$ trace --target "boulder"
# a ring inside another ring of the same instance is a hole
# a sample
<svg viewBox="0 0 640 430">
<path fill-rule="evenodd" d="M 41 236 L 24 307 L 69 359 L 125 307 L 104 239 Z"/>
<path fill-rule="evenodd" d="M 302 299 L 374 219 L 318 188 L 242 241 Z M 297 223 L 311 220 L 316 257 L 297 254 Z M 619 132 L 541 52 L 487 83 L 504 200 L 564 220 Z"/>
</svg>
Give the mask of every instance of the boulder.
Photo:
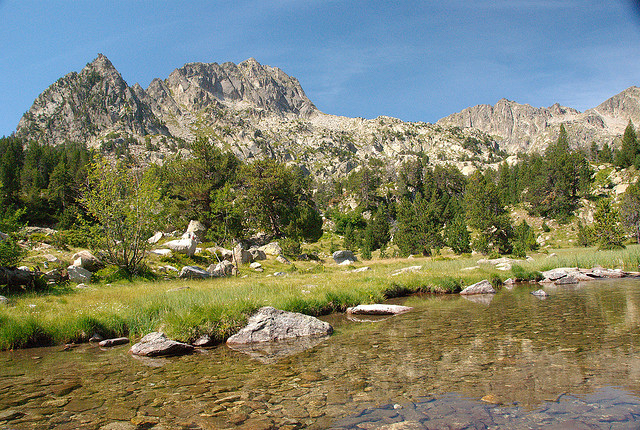
<svg viewBox="0 0 640 430">
<path fill-rule="evenodd" d="M 281 255 L 283 251 L 278 242 L 272 242 L 268 244 L 260 247 L 259 249 L 265 253 L 265 254 L 273 256 L 277 256 Z"/>
<path fill-rule="evenodd" d="M 256 269 L 260 269 L 262 268 L 262 264 L 258 262 L 254 262 L 250 264 L 250 268 L 256 270 Z"/>
<path fill-rule="evenodd" d="M 247 251 L 251 254 L 253 261 L 257 261 L 266 260 L 266 253 L 258 248 L 251 248 Z"/>
<path fill-rule="evenodd" d="M 357 269 L 354 269 L 350 271 L 347 272 L 349 273 L 359 273 L 372 270 L 371 269 L 371 268 L 367 266 L 362 267 Z"/>
<path fill-rule="evenodd" d="M 461 291 L 460 294 L 463 295 L 486 294 L 495 294 L 496 292 L 488 280 L 484 280 L 475 284 L 468 286 Z"/>
<path fill-rule="evenodd" d="M 364 315 L 395 315 L 407 312 L 414 308 L 410 307 L 397 305 L 379 304 L 369 304 L 367 305 L 360 305 L 353 307 L 349 307 L 346 312 L 349 314 Z"/>
<path fill-rule="evenodd" d="M 193 256 L 195 253 L 197 242 L 192 239 L 189 238 L 185 239 L 181 239 L 170 241 L 163 245 L 173 251 L 189 256 Z"/>
<path fill-rule="evenodd" d="M 99 342 L 99 346 L 104 347 L 110 347 L 124 344 L 129 343 L 129 339 L 125 337 L 119 337 L 121 338 L 116 338 L 103 340 Z"/>
<path fill-rule="evenodd" d="M 213 339 L 207 334 L 204 334 L 194 341 L 192 344 L 197 347 L 209 346 L 214 344 L 215 343 Z"/>
<path fill-rule="evenodd" d="M 204 241 L 207 229 L 200 221 L 195 220 L 191 220 L 186 230 L 185 235 L 200 242 Z"/>
<path fill-rule="evenodd" d="M 8 305 L 9 303 L 9 299 L 7 297 L 0 295 L 0 305 Z"/>
<path fill-rule="evenodd" d="M 335 262 L 340 265 L 345 264 L 351 264 L 358 260 L 355 256 L 352 251 L 346 250 L 342 250 L 340 251 L 335 251 L 332 256 Z"/>
<path fill-rule="evenodd" d="M 155 244 L 159 242 L 164 236 L 164 233 L 159 231 L 146 241 L 150 244 Z"/>
<path fill-rule="evenodd" d="M 234 256 L 235 261 L 239 264 L 248 264 L 252 262 L 253 261 L 253 257 L 251 253 L 243 248 L 242 244 L 238 244 L 233 250 Z"/>
<path fill-rule="evenodd" d="M 140 341 L 131 347 L 130 352 L 134 355 L 145 356 L 149 357 L 164 356 L 181 355 L 189 353 L 193 351 L 194 347 L 188 344 L 175 341 L 167 338 L 164 333 L 158 332 L 152 332 L 143 337 Z"/>
<path fill-rule="evenodd" d="M 73 255 L 72 258 L 74 260 L 73 265 L 76 266 L 81 267 L 91 272 L 96 272 L 104 266 L 100 260 L 95 256 L 88 251 L 84 250 Z"/>
<path fill-rule="evenodd" d="M 579 282 L 577 278 L 576 280 L 576 277 L 572 275 L 568 275 L 566 276 L 558 279 L 553 282 L 557 285 L 565 285 L 578 284 Z"/>
<path fill-rule="evenodd" d="M 215 265 L 210 265 L 207 269 L 211 276 L 218 277 L 225 277 L 232 276 L 237 274 L 237 269 L 232 262 L 224 260 L 219 263 Z"/>
<path fill-rule="evenodd" d="M 288 312 L 276 309 L 272 307 L 264 307 L 259 309 L 256 313 L 249 318 L 248 325 L 227 340 L 227 344 L 247 344 L 257 342 L 270 342 L 309 336 L 323 336 L 331 334 L 334 331 L 331 325 L 316 318 L 298 313 Z"/>
<path fill-rule="evenodd" d="M 79 266 L 72 265 L 67 268 L 68 273 L 70 281 L 78 283 L 87 282 L 91 281 L 92 273 L 89 271 Z"/>
<path fill-rule="evenodd" d="M 194 279 L 203 279 L 208 278 L 212 275 L 207 271 L 197 266 L 184 266 L 181 270 L 178 276 L 179 278 Z"/>
</svg>

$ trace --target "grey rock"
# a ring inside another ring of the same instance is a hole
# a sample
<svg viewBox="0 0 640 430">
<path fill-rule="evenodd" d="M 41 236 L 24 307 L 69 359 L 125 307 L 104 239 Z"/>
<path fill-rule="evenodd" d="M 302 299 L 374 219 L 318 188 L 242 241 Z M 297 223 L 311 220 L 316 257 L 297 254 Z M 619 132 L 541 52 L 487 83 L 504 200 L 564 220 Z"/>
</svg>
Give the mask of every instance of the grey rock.
<svg viewBox="0 0 640 430">
<path fill-rule="evenodd" d="M 461 291 L 460 294 L 463 295 L 486 294 L 495 294 L 496 292 L 488 280 L 484 280 L 475 284 L 468 286 Z"/>
<path fill-rule="evenodd" d="M 341 250 L 339 251 L 335 251 L 332 256 L 332 257 L 336 263 L 340 265 L 343 264 L 350 264 L 358 260 L 351 250 Z"/>
<path fill-rule="evenodd" d="M 259 261 L 266 260 L 266 253 L 263 251 L 257 248 L 251 248 L 247 251 L 251 254 L 253 262 L 254 261 Z"/>
<path fill-rule="evenodd" d="M 170 256 L 172 255 L 172 251 L 169 249 L 154 249 L 149 251 L 150 253 L 161 256 Z"/>
<path fill-rule="evenodd" d="M 79 266 L 72 265 L 67 268 L 68 273 L 70 281 L 78 283 L 88 282 L 91 280 L 92 274 L 91 272 Z"/>
<path fill-rule="evenodd" d="M 202 242 L 205 240 L 205 236 L 208 229 L 199 221 L 195 220 L 191 220 L 187 228 L 186 233 L 191 234 L 192 238 L 196 239 L 197 241 Z"/>
<path fill-rule="evenodd" d="M 215 265 L 210 265 L 207 269 L 211 276 L 218 277 L 224 277 L 233 276 L 237 274 L 237 270 L 234 264 L 228 260 L 224 260 Z"/>
<path fill-rule="evenodd" d="M 179 278 L 194 279 L 205 279 L 210 277 L 212 275 L 207 271 L 197 266 L 184 266 L 181 270 L 178 276 Z"/>
<path fill-rule="evenodd" d="M 187 255 L 188 256 L 194 256 L 197 245 L 197 242 L 189 237 L 184 239 L 179 239 L 167 242 L 168 243 L 163 244 L 172 251 Z"/>
<path fill-rule="evenodd" d="M 251 253 L 243 248 L 242 244 L 238 244 L 233 250 L 234 256 L 235 261 L 239 264 L 249 264 L 253 261 L 253 257 Z"/>
<path fill-rule="evenodd" d="M 56 264 L 62 262 L 57 257 L 51 254 L 48 254 L 44 255 L 44 257 L 49 263 Z"/>
<path fill-rule="evenodd" d="M 542 289 L 538 289 L 538 290 L 531 292 L 532 295 L 540 297 L 547 297 L 549 294 L 547 292 Z"/>
<path fill-rule="evenodd" d="M 164 236 L 164 233 L 160 231 L 158 231 L 151 237 L 146 241 L 150 244 L 154 244 L 158 243 Z"/>
<path fill-rule="evenodd" d="M 260 247 L 259 249 L 265 253 L 266 254 L 272 256 L 277 256 L 281 255 L 283 251 L 278 242 L 272 242 L 268 244 Z"/>
<path fill-rule="evenodd" d="M 349 273 L 359 273 L 372 270 L 371 269 L 371 268 L 367 266 L 366 266 L 359 268 L 349 271 Z"/>
<path fill-rule="evenodd" d="M 567 275 L 567 276 L 557 279 L 553 282 L 557 285 L 563 285 L 578 284 L 579 282 L 577 278 L 576 280 L 576 277 L 572 275 Z"/>
<path fill-rule="evenodd" d="M 360 305 L 353 307 L 349 307 L 346 312 L 349 314 L 364 315 L 396 315 L 410 311 L 410 310 L 414 308 L 405 306 L 384 304 L 370 304 L 366 305 Z"/>
<path fill-rule="evenodd" d="M 194 348 L 192 345 L 187 344 L 168 339 L 162 332 L 152 332 L 143 337 L 140 341 L 131 347 L 130 352 L 135 355 L 151 357 L 162 356 L 182 355 L 192 352 Z"/>
<path fill-rule="evenodd" d="M 245 344 L 257 342 L 270 342 L 308 336 L 322 336 L 331 334 L 334 331 L 331 325 L 316 318 L 298 313 L 288 312 L 276 309 L 272 307 L 264 307 L 259 309 L 256 313 L 249 318 L 248 325 L 227 340 L 227 344 Z"/>
<path fill-rule="evenodd" d="M 250 268 L 255 270 L 260 269 L 262 268 L 262 264 L 258 262 L 254 262 L 250 264 Z"/>
<path fill-rule="evenodd" d="M 7 297 L 0 295 L 0 305 L 8 305 L 9 303 L 9 299 Z"/>
<path fill-rule="evenodd" d="M 408 267 L 407 267 L 395 270 L 391 275 L 392 276 L 397 276 L 402 274 L 411 273 L 417 272 L 422 270 L 422 266 L 410 266 Z"/>
<path fill-rule="evenodd" d="M 129 339 L 125 337 L 119 337 L 121 338 L 116 338 L 103 340 L 99 342 L 99 346 L 104 347 L 111 347 L 115 346 L 129 343 Z"/>
<path fill-rule="evenodd" d="M 81 267 L 91 272 L 95 272 L 104 267 L 103 263 L 95 256 L 88 251 L 84 250 L 80 251 L 72 256 L 73 264 L 75 266 Z"/>
<path fill-rule="evenodd" d="M 207 334 L 200 336 L 198 339 L 193 342 L 193 345 L 197 347 L 209 346 L 213 344 L 214 343 L 210 336 Z"/>
</svg>

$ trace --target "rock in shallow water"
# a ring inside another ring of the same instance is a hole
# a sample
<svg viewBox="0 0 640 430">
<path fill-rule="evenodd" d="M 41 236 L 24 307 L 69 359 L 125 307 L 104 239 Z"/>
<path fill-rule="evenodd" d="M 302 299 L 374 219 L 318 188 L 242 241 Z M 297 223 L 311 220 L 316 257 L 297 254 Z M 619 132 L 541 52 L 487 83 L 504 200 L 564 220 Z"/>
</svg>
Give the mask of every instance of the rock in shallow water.
<svg viewBox="0 0 640 430">
<path fill-rule="evenodd" d="M 495 294 L 496 292 L 488 280 L 484 280 L 475 284 L 468 286 L 463 290 L 459 293 L 462 295 L 485 294 Z"/>
<path fill-rule="evenodd" d="M 168 339 L 163 333 L 157 332 L 152 332 L 143 337 L 140 342 L 133 345 L 130 351 L 132 354 L 150 357 L 162 356 L 181 355 L 189 353 L 194 350 L 194 346 Z"/>
<path fill-rule="evenodd" d="M 321 336 L 330 334 L 334 331 L 331 325 L 316 318 L 298 313 L 288 312 L 276 309 L 272 307 L 264 307 L 259 309 L 256 313 L 249 318 L 248 325 L 227 340 L 227 344 L 245 344 L 257 342 L 271 342 L 281 340 L 307 336 Z"/>
<path fill-rule="evenodd" d="M 414 308 L 410 307 L 397 305 L 379 304 L 370 304 L 368 305 L 360 305 L 353 307 L 348 308 L 346 312 L 352 314 L 365 315 L 395 315 L 407 312 Z"/>
</svg>

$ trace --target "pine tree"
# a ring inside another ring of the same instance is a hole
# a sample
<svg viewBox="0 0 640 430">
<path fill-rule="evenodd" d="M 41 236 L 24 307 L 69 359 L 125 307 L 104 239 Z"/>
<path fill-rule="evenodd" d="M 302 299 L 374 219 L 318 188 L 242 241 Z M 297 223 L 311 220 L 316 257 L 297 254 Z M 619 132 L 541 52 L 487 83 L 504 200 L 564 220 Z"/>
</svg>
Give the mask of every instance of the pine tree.
<svg viewBox="0 0 640 430">
<path fill-rule="evenodd" d="M 598 244 L 599 249 L 615 249 L 624 248 L 623 242 L 625 236 L 620 224 L 620 216 L 618 210 L 612 206 L 611 201 L 607 199 L 603 199 L 598 202 L 594 216 L 593 230 Z"/>
</svg>

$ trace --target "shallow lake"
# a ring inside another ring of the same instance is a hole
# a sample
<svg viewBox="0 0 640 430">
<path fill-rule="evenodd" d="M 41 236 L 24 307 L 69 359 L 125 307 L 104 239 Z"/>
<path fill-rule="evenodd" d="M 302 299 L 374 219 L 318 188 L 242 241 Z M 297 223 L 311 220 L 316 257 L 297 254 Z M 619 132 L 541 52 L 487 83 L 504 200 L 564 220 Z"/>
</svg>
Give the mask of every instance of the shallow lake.
<svg viewBox="0 0 640 430">
<path fill-rule="evenodd" d="M 82 345 L 64 352 L 62 347 L 0 352 L 0 428 L 107 428 L 262 429 L 271 428 L 420 429 L 435 428 L 640 428 L 640 284 L 639 280 L 592 281 L 572 286 L 544 287 L 551 295 L 544 300 L 529 294 L 540 286 L 522 284 L 491 297 L 413 296 L 393 302 L 415 307 L 411 312 L 385 319 L 348 320 L 344 314 L 323 317 L 335 327 L 335 334 L 301 351 L 300 345 L 236 352 L 223 345 L 187 356 L 164 359 L 141 359 L 130 356 L 127 345 L 106 350 L 93 345 Z"/>
</svg>

